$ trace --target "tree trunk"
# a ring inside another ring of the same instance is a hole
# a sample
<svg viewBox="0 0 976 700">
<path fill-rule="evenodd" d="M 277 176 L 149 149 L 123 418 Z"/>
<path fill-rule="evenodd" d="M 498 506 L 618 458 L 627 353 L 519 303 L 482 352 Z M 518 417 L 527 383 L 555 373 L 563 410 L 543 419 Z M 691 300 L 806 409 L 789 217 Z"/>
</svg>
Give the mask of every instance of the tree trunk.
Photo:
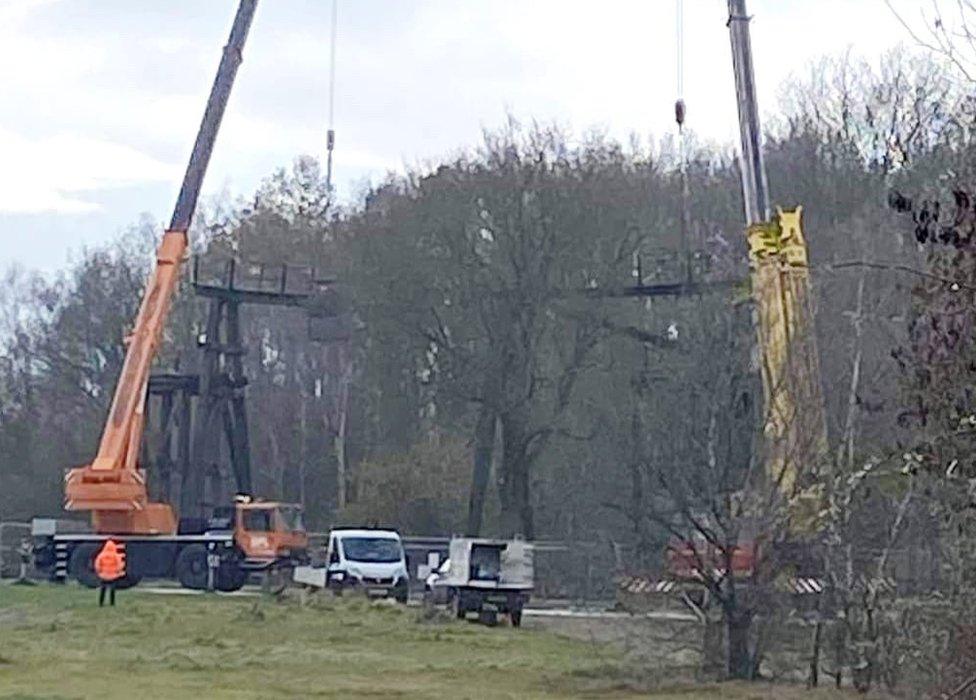
<svg viewBox="0 0 976 700">
<path fill-rule="evenodd" d="M 334 447 L 337 469 L 337 483 L 336 500 L 337 508 L 340 512 L 346 507 L 348 500 L 348 470 L 346 444 L 350 385 L 352 378 L 352 358 L 348 356 L 348 345 L 343 345 L 337 352 L 340 374 L 337 401 L 337 419 L 335 428 Z"/>
<path fill-rule="evenodd" d="M 503 537 L 512 537 L 518 535 L 531 540 L 534 536 L 533 512 L 529 500 L 528 473 L 524 459 L 507 460 L 503 458 L 503 479 L 499 493 L 501 504 L 501 528 Z"/>
<path fill-rule="evenodd" d="M 644 430 L 642 426 L 636 402 L 631 414 L 631 460 L 627 467 L 630 473 L 631 489 L 630 517 L 632 521 L 634 535 L 636 543 L 636 567 L 642 571 L 651 558 L 659 556 L 659 552 L 652 551 L 647 525 L 644 480 L 644 459 L 641 446 L 644 438 Z"/>
<path fill-rule="evenodd" d="M 467 525 L 466 532 L 468 536 L 475 537 L 481 534 L 486 493 L 489 480 L 495 435 L 496 417 L 494 411 L 486 404 L 482 404 L 479 414 L 475 430 L 472 480 L 469 501 Z"/>
<path fill-rule="evenodd" d="M 754 675 L 754 667 L 752 654 L 750 650 L 750 635 L 752 623 L 752 613 L 734 610 L 727 614 L 728 664 L 728 673 L 731 678 L 738 679 L 751 680 Z"/>
<path fill-rule="evenodd" d="M 346 411 L 342 410 L 339 416 L 338 429 L 334 438 L 334 449 L 336 457 L 337 473 L 337 480 L 336 503 L 338 511 L 344 509 L 348 501 L 347 494 L 346 435 Z"/>
<path fill-rule="evenodd" d="M 811 655 L 808 682 L 808 687 L 813 688 L 818 687 L 819 681 L 819 670 L 821 653 L 823 622 L 819 615 L 815 625 Z"/>
<path fill-rule="evenodd" d="M 508 537 L 519 535 L 529 539 L 534 538 L 534 529 L 533 516 L 530 499 L 529 471 L 530 463 L 526 453 L 527 442 L 525 438 L 524 422 L 520 416 L 509 416 L 501 417 L 502 429 L 502 461 L 499 480 L 499 493 L 501 504 L 501 524 L 503 536 Z"/>
<path fill-rule="evenodd" d="M 704 622 L 702 626 L 702 664 L 701 669 L 704 676 L 710 679 L 720 679 L 724 677 L 723 668 L 727 662 L 723 659 L 724 645 L 724 628 L 721 618 L 706 609 Z"/>
<path fill-rule="evenodd" d="M 531 503 L 529 476 L 529 461 L 523 456 L 517 465 L 515 486 L 519 511 L 519 519 L 521 527 L 519 533 L 527 539 L 534 539 L 534 515 Z"/>
<path fill-rule="evenodd" d="M 306 491 L 305 484 L 307 471 L 308 449 L 308 439 L 307 400 L 303 391 L 299 392 L 300 405 L 299 426 L 300 454 L 298 462 L 298 501 L 304 509 L 306 503 Z"/>
</svg>

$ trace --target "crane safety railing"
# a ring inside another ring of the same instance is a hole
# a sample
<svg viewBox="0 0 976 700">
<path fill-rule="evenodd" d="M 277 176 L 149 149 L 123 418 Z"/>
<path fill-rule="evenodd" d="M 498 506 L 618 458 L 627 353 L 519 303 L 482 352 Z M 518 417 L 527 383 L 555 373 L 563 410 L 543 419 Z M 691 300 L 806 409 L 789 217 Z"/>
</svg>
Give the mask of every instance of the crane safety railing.
<svg viewBox="0 0 976 700">
<path fill-rule="evenodd" d="M 303 296 L 310 296 L 320 292 L 334 283 L 334 276 L 324 274 L 312 266 L 251 261 L 234 256 L 209 253 L 193 256 L 191 282 L 196 286 L 234 291 Z"/>
</svg>

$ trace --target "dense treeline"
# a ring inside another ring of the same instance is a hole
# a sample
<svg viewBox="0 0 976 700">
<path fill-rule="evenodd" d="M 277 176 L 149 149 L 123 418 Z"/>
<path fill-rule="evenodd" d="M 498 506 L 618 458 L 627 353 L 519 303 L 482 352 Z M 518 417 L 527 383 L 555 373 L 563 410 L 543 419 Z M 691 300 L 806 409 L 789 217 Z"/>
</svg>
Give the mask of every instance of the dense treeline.
<svg viewBox="0 0 976 700">
<path fill-rule="evenodd" d="M 316 162 L 306 158 L 272 175 L 247 204 L 225 203 L 201 214 L 193 235 L 196 254 L 308 264 L 335 274 L 356 326 L 349 342 L 313 343 L 302 311 L 249 308 L 244 319 L 255 489 L 262 495 L 303 501 L 315 529 L 340 521 L 384 520 L 415 534 L 481 532 L 621 545 L 626 569 L 658 568 L 665 541 L 691 514 L 726 501 L 761 457 L 762 390 L 758 383 L 737 165 L 728 150 L 685 141 L 695 279 L 734 282 L 720 292 L 640 300 L 619 293 L 638 282 L 677 281 L 683 273 L 680 157 L 671 139 L 652 147 L 621 144 L 598 132 L 575 135 L 552 127 L 511 123 L 487 133 L 481 145 L 433 168 L 392 176 L 347 208 L 332 206 Z M 966 559 L 968 531 L 957 497 L 951 514 L 936 507 L 954 487 L 934 445 L 949 423 L 972 416 L 970 379 L 945 406 L 948 379 L 968 376 L 973 329 L 971 312 L 945 300 L 942 284 L 911 271 L 972 276 L 921 245 L 913 226 L 887 204 L 892 189 L 934 199 L 971 186 L 973 103 L 945 68 L 917 56 L 893 51 L 875 68 L 843 58 L 816 67 L 811 79 L 790 85 L 767 136 L 767 164 L 774 202 L 802 206 L 815 279 L 816 321 L 831 448 L 828 476 L 834 564 L 912 575 L 922 588 L 940 586 L 947 563 Z M 91 458 L 123 356 L 122 341 L 136 309 L 158 227 L 145 220 L 110 245 L 85 251 L 74 265 L 53 279 L 10 269 L 0 285 L 0 518 L 12 520 L 60 511 L 62 470 Z M 193 368 L 204 306 L 187 291 L 175 309 L 159 367 Z M 938 349 L 954 363 L 929 379 L 920 320 L 958 319 L 957 332 Z M 859 628 L 852 612 L 843 628 L 853 648 L 873 634 L 870 663 L 880 668 L 879 627 Z M 913 541 L 926 562 L 905 566 L 891 551 Z M 972 445 L 955 438 L 949 458 L 972 469 Z M 919 420 L 912 406 L 931 406 L 938 390 L 939 426 Z M 934 460 L 920 482 L 904 460 Z"/>
<path fill-rule="evenodd" d="M 638 255 L 645 282 L 677 280 L 681 273 L 681 202 L 675 143 L 667 138 L 656 147 L 624 146 L 599 133 L 576 135 L 513 123 L 487 135 L 482 146 L 433 170 L 392 177 L 350 209 L 331 208 L 317 163 L 305 158 L 275 174 L 244 204 L 223 202 L 198 216 L 193 245 L 197 254 L 234 254 L 245 260 L 309 264 L 338 275 L 360 322 L 350 347 L 312 343 L 302 314 L 249 307 L 245 316 L 256 472 L 262 492 L 305 499 L 313 520 L 322 526 L 337 518 L 336 395 L 350 371 L 347 501 L 357 503 L 357 472 L 423 443 L 460 440 L 472 454 L 458 464 L 468 481 L 475 462 L 487 468 L 483 524 L 487 531 L 525 530 L 556 538 L 623 537 L 631 487 L 623 488 L 630 416 L 636 396 L 648 414 L 643 434 L 676 418 L 692 426 L 699 423 L 682 403 L 703 378 L 682 373 L 703 365 L 716 319 L 739 314 L 743 293 L 640 302 L 603 295 L 633 284 Z M 89 459 L 122 357 L 122 339 L 132 319 L 156 234 L 154 223 L 144 220 L 112 244 L 83 252 L 76 264 L 53 280 L 11 269 L 3 281 L 4 332 L 1 439 L 10 444 L 0 458 L 4 518 L 58 511 L 60 470 Z M 774 201 L 786 206 L 803 203 L 814 263 L 874 258 L 918 260 L 907 229 L 893 225 L 884 201 L 895 158 L 866 144 L 899 144 L 902 130 L 912 135 L 897 162 L 931 153 L 940 142 L 935 122 L 917 125 L 884 99 L 837 117 L 849 95 L 845 69 L 882 94 L 889 80 L 906 81 L 920 95 L 929 88 L 930 70 L 894 53 L 877 76 L 864 66 L 832 65 L 790 95 L 769 136 L 767 159 Z M 686 144 L 691 216 L 690 246 L 710 256 L 709 277 L 746 280 L 737 167 L 730 153 L 691 141 Z M 822 342 L 826 374 L 842 385 L 852 328 L 842 313 L 853 310 L 862 271 L 817 271 Z M 862 303 L 873 320 L 864 328 L 878 373 L 894 341 L 881 321 L 903 311 L 912 281 L 872 272 Z M 186 289 L 169 328 L 161 367 L 193 368 L 204 309 Z M 889 425 L 880 413 L 894 410 L 890 382 L 876 381 L 862 393 L 867 430 Z M 841 421 L 846 393 L 827 386 L 833 422 Z M 467 501 L 443 528 L 468 528 Z M 735 332 L 751 334 L 746 312 Z M 755 405 L 755 386 L 738 402 Z M 426 499 L 421 479 L 411 497 Z M 942 91 L 924 99 L 945 100 Z"/>
</svg>

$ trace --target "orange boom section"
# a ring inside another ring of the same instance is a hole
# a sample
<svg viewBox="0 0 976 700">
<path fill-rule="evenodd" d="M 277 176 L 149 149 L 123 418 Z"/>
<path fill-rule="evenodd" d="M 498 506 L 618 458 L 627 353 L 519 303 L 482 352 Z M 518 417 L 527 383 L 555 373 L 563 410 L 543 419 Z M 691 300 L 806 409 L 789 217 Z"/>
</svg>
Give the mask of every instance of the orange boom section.
<svg viewBox="0 0 976 700">
<path fill-rule="evenodd" d="M 156 265 L 142 301 L 119 380 L 95 460 L 89 465 L 71 470 L 66 477 L 66 510 L 94 510 L 93 525 L 97 531 L 127 532 L 149 534 L 176 533 L 176 517 L 169 504 L 149 502 L 145 474 L 136 464 L 143 436 L 145 398 L 150 370 L 178 282 L 180 269 L 187 247 L 186 231 L 165 231 L 157 253 Z"/>
</svg>

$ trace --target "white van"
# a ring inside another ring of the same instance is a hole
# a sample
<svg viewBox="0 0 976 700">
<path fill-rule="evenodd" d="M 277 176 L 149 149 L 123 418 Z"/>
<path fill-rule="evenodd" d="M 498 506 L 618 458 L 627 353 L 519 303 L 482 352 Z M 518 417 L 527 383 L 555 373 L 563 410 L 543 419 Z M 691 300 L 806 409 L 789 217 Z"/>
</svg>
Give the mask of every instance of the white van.
<svg viewBox="0 0 976 700">
<path fill-rule="evenodd" d="M 408 595 L 408 575 L 404 551 L 399 534 L 393 530 L 338 528 L 330 531 L 327 552 L 326 585 L 338 593 L 348 589 L 358 589 L 373 597 L 392 597 L 402 603 L 406 603 Z"/>
</svg>

